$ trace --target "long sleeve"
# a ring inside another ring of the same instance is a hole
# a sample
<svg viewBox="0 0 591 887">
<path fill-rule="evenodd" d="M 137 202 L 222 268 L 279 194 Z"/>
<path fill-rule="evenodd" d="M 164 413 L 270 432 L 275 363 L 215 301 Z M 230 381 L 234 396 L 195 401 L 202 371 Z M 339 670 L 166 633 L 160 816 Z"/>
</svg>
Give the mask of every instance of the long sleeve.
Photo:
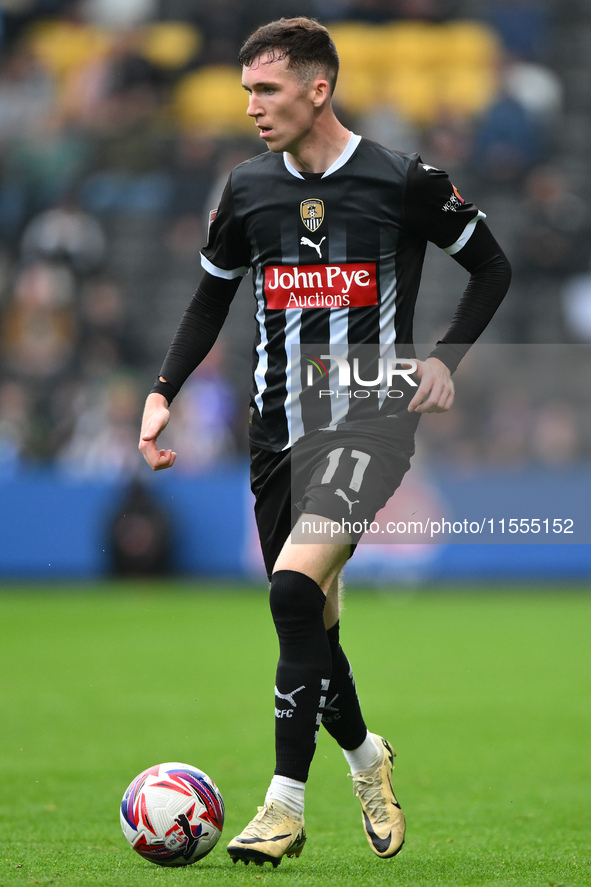
<svg viewBox="0 0 591 887">
<path fill-rule="evenodd" d="M 484 222 L 479 220 L 467 244 L 452 257 L 470 273 L 470 278 L 457 307 L 449 328 L 430 355 L 439 359 L 453 372 L 470 347 L 483 332 L 503 300 L 511 281 L 511 267 L 501 248 Z"/>
<path fill-rule="evenodd" d="M 182 317 L 159 374 L 159 378 L 151 390 L 162 394 L 170 404 L 188 377 L 208 354 L 216 340 L 227 316 L 232 301 L 240 283 L 240 278 L 230 280 L 217 277 L 205 272 L 193 297 Z"/>
</svg>

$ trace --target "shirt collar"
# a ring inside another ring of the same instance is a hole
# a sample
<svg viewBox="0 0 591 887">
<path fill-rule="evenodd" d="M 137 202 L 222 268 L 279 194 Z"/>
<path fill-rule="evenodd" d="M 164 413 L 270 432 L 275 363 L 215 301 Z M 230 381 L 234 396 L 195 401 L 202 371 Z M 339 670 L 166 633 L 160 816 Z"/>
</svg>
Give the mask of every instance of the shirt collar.
<svg viewBox="0 0 591 887">
<path fill-rule="evenodd" d="M 325 178 L 332 174 L 345 165 L 357 148 L 361 140 L 362 136 L 351 133 L 349 140 L 343 151 L 330 167 L 323 173 L 322 178 Z M 302 180 L 305 178 L 289 161 L 287 153 L 283 152 L 283 157 L 286 168 L 292 175 Z"/>
</svg>

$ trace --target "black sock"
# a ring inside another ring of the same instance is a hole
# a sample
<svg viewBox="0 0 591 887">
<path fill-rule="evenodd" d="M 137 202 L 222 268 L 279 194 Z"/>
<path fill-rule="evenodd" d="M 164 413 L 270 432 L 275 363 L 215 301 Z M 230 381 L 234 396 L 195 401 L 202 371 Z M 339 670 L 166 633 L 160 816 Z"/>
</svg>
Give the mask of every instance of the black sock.
<svg viewBox="0 0 591 887">
<path fill-rule="evenodd" d="M 283 570 L 273 573 L 270 592 L 270 605 L 279 641 L 280 653 L 277 671 L 275 694 L 276 738 L 276 763 L 275 774 L 305 782 L 314 753 L 331 673 L 331 652 L 323 620 L 325 597 L 318 584 L 304 574 L 294 571 Z"/>
<path fill-rule="evenodd" d="M 352 671 L 348 660 L 342 649 L 339 639 L 339 621 L 327 632 L 332 658 L 332 672 L 322 722 L 325 728 L 343 749 L 350 750 L 358 748 L 366 738 L 367 730 L 361 711 Z"/>
</svg>

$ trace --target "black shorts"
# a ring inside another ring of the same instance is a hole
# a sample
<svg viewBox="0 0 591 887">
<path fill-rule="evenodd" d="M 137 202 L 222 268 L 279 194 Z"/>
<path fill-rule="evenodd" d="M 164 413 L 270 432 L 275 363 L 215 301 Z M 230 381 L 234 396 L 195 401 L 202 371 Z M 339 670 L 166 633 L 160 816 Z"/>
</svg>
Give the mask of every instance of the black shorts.
<svg viewBox="0 0 591 887">
<path fill-rule="evenodd" d="M 373 421 L 345 423 L 333 431 L 317 431 L 300 438 L 291 449 L 277 453 L 251 447 L 251 487 L 255 497 L 255 514 L 266 570 L 270 578 L 277 557 L 301 513 L 317 515 L 350 529 L 353 544 L 352 551 L 363 533 L 364 522 L 370 522 L 396 491 L 409 467 L 414 450 L 414 435 L 420 415 L 412 413 L 402 418 L 387 417 Z"/>
</svg>

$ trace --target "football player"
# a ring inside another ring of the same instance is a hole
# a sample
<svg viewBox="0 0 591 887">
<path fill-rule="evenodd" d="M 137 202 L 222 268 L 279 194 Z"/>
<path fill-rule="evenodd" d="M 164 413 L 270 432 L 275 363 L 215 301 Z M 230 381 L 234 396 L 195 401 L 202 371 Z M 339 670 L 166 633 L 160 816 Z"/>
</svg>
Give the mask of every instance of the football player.
<svg viewBox="0 0 591 887">
<path fill-rule="evenodd" d="M 445 172 L 424 164 L 419 156 L 390 150 L 349 131 L 336 116 L 331 103 L 340 61 L 328 30 L 311 18 L 278 20 L 260 28 L 244 43 L 239 56 L 250 116 L 268 150 L 239 165 L 231 172 L 202 253 L 203 277 L 185 313 L 145 407 L 139 448 L 154 471 L 173 466 L 176 453 L 158 448 L 158 437 L 169 422 L 172 399 L 215 342 L 242 276 L 252 273 L 257 323 L 250 408 L 251 478 L 259 536 L 270 583 L 270 605 L 280 648 L 275 684 L 276 765 L 264 802 L 255 818 L 227 846 L 233 861 L 278 864 L 283 856 L 299 856 L 305 843 L 304 791 L 321 723 L 342 747 L 362 809 L 362 822 L 371 850 L 382 859 L 396 855 L 404 843 L 405 821 L 392 786 L 393 749 L 388 740 L 366 729 L 351 668 L 339 641 L 339 578 L 361 535 L 361 531 L 397 489 L 414 453 L 414 434 L 422 412 L 447 412 L 454 401 L 453 370 L 490 321 L 509 285 L 510 268 L 481 211 L 462 197 Z M 412 325 L 426 243 L 433 242 L 467 270 L 467 284 L 446 332 L 424 361 L 412 353 Z"/>
</svg>

